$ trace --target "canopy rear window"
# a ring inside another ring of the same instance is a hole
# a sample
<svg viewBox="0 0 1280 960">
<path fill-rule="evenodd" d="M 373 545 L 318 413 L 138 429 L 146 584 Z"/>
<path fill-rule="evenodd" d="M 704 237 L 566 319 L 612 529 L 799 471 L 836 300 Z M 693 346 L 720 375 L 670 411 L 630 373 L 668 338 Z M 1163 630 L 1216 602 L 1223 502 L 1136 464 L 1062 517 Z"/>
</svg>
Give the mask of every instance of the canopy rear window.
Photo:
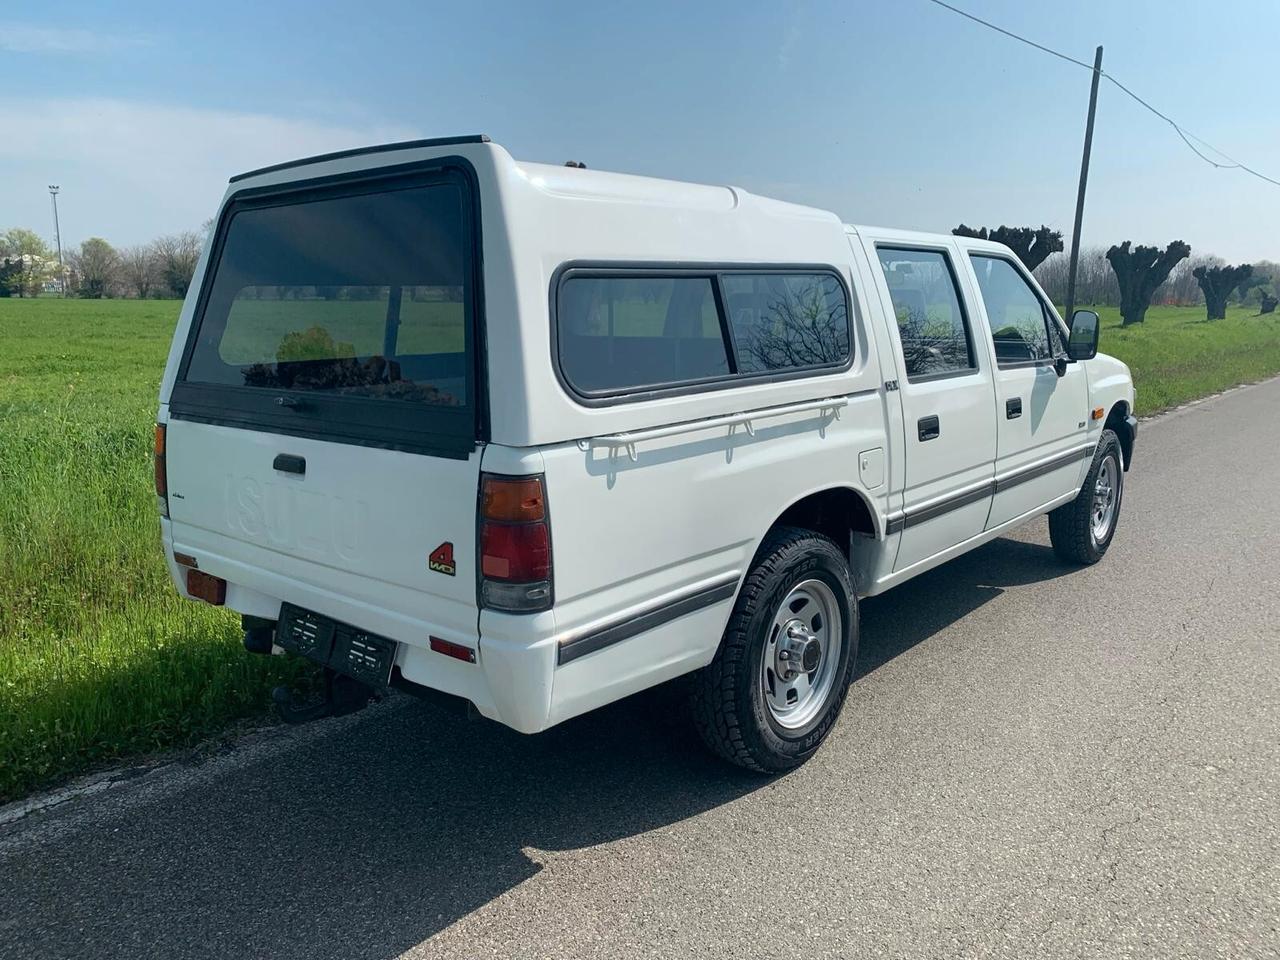
<svg viewBox="0 0 1280 960">
<path fill-rule="evenodd" d="M 196 401 L 206 415 L 211 404 L 252 419 L 256 403 L 262 428 L 296 427 L 282 432 L 335 432 L 382 442 L 393 427 L 475 441 L 474 255 L 472 194 L 462 171 L 433 172 L 260 197 L 233 203 L 223 223 L 174 402 L 180 415 L 185 402 Z"/>
</svg>

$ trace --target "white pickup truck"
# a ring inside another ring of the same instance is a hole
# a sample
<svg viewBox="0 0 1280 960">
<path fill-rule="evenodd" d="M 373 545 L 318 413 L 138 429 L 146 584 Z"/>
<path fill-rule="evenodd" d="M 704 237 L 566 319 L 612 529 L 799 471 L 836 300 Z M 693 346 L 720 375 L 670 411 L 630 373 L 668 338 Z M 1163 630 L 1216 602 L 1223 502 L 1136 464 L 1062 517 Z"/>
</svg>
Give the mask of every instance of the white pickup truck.
<svg viewBox="0 0 1280 960">
<path fill-rule="evenodd" d="M 326 698 L 308 708 L 281 702 L 290 719 L 352 709 L 386 686 L 445 697 L 530 734 L 644 689 L 688 674 L 694 722 L 712 750 L 758 771 L 783 771 L 809 758 L 835 723 L 853 675 L 859 637 L 857 603 L 1046 513 L 1054 547 L 1066 562 L 1095 563 L 1113 539 L 1136 434 L 1129 369 L 1097 351 L 1098 317 L 1081 310 L 1069 328 L 1009 249 L 989 241 L 844 225 L 835 215 L 738 190 L 515 161 L 503 148 L 479 136 L 394 144 L 280 164 L 232 178 L 180 318 L 160 394 L 155 477 L 170 572 L 183 595 L 242 613 L 249 650 L 304 655 L 324 664 Z"/>
</svg>

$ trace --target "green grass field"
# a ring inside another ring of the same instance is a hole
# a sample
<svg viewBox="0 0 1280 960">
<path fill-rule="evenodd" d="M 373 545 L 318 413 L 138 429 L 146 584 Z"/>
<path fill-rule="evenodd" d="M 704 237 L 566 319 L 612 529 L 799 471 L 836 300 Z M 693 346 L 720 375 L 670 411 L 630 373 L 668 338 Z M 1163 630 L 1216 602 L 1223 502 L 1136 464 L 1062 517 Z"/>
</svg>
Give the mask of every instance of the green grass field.
<svg viewBox="0 0 1280 960">
<path fill-rule="evenodd" d="M 235 614 L 178 599 L 161 560 L 150 454 L 159 381 L 178 310 L 177 302 L 14 300 L 0 300 L 0 800 L 110 759 L 192 742 L 225 727 L 232 719 L 262 712 L 270 688 L 293 668 L 280 659 L 245 656 Z"/>
<path fill-rule="evenodd" d="M 0 300 L 0 801 L 112 759 L 194 742 L 225 727 L 232 719 L 264 713 L 270 686 L 296 677 L 295 668 L 279 658 L 251 658 L 241 649 L 238 619 L 231 613 L 177 599 L 161 561 L 151 470 L 151 445 L 158 386 L 178 308 L 177 302 Z M 1124 359 L 1134 370 L 1141 415 L 1231 386 L 1280 373 L 1280 316 L 1257 317 L 1238 307 L 1223 321 L 1204 323 L 1202 308 L 1153 308 L 1144 326 L 1121 330 L 1116 310 L 1103 310 L 1102 349 Z"/>
</svg>

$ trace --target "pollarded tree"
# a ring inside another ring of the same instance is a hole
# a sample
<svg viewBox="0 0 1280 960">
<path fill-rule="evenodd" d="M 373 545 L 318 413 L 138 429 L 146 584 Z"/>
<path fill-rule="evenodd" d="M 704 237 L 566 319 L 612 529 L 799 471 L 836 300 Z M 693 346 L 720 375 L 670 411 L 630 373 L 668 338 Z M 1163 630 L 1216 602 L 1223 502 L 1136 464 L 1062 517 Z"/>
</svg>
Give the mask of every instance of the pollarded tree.
<svg viewBox="0 0 1280 960">
<path fill-rule="evenodd" d="M 1043 225 L 1039 228 L 1002 226 L 990 231 L 986 228 L 972 228 L 962 224 L 952 230 L 953 235 L 982 239 L 988 239 L 1009 246 L 1028 269 L 1033 271 L 1049 256 L 1064 249 L 1062 234 Z"/>
<path fill-rule="evenodd" d="M 1198 267 L 1192 272 L 1206 298 L 1207 320 L 1225 319 L 1227 301 L 1230 294 L 1251 275 L 1253 268 L 1249 263 L 1237 266 Z"/>
<path fill-rule="evenodd" d="M 1155 247 L 1145 246 L 1131 247 L 1131 241 L 1127 241 L 1108 249 L 1107 258 L 1115 272 L 1120 289 L 1122 322 L 1126 326 L 1143 321 L 1155 291 L 1168 277 L 1176 264 L 1190 255 L 1191 247 L 1183 241 L 1174 241 L 1163 251 Z"/>
</svg>

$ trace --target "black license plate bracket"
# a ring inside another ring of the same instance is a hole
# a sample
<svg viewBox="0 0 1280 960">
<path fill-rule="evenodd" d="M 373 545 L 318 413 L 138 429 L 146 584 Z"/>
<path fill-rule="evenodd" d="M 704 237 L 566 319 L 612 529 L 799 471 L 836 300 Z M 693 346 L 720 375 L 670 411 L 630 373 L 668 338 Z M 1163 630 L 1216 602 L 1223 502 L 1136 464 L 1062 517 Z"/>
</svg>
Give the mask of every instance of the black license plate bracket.
<svg viewBox="0 0 1280 960">
<path fill-rule="evenodd" d="M 281 608 L 276 634 L 276 643 L 284 649 L 312 660 L 364 683 L 376 686 L 387 686 L 398 646 L 395 641 L 285 602 Z"/>
</svg>

